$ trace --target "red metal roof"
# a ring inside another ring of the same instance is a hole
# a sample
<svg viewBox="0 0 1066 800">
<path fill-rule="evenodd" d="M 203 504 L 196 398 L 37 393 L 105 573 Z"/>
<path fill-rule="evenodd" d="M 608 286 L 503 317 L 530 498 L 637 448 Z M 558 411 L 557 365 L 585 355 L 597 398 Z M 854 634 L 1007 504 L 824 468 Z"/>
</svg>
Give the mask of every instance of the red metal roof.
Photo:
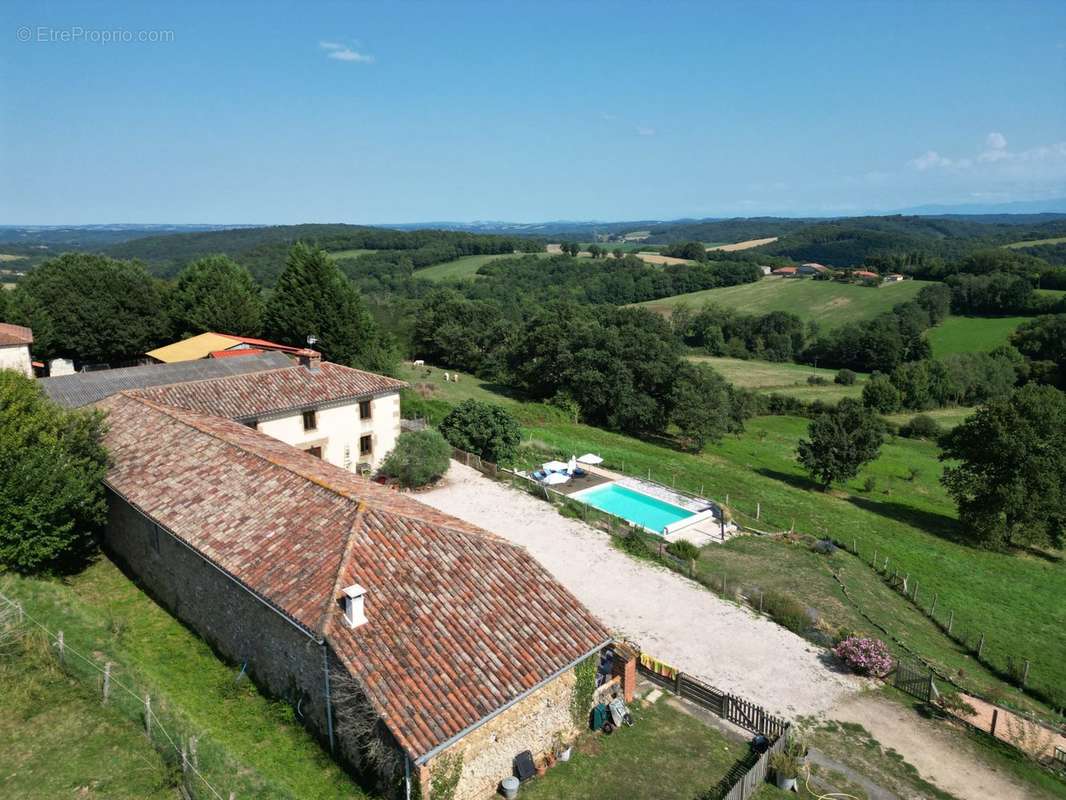
<svg viewBox="0 0 1066 800">
<path fill-rule="evenodd" d="M 401 746 L 416 760 L 607 642 L 610 632 L 522 548 L 233 421 L 169 407 L 127 391 L 99 404 L 110 412 L 106 444 L 113 459 L 107 483 L 117 493 L 328 644 L 363 685 L 367 695 Z M 367 588 L 365 625 L 348 628 L 337 598 L 339 588 L 355 583 Z"/>
<path fill-rule="evenodd" d="M 866 270 L 855 270 L 852 274 L 857 276 L 864 277 L 868 277 L 875 278 L 880 277 L 878 273 Z"/>
<path fill-rule="evenodd" d="M 9 323 L 4 323 L 0 322 L 0 346 L 23 345 L 29 345 L 33 343 L 33 334 L 30 328 Z"/>
<path fill-rule="evenodd" d="M 216 335 L 224 336 L 236 340 L 241 343 L 266 350 L 276 350 L 284 352 L 295 352 L 302 348 L 277 343 L 266 340 L 249 337 L 244 337 L 226 333 L 216 333 Z"/>
<path fill-rule="evenodd" d="M 790 266 L 786 266 L 788 267 L 783 267 L 773 270 L 773 274 L 791 274 L 796 272 L 798 268 Z"/>
<path fill-rule="evenodd" d="M 290 367 L 215 379 L 181 383 L 140 390 L 146 398 L 181 408 L 233 419 L 246 418 L 293 409 L 302 409 L 323 403 L 399 390 L 407 385 L 403 381 L 331 363 L 325 361 L 316 371 L 297 365 Z"/>
<path fill-rule="evenodd" d="M 214 351 L 209 354 L 208 358 L 225 358 L 238 356 L 255 355 L 260 354 L 267 351 L 262 349 L 248 347 L 250 348 L 231 349 Z"/>
</svg>

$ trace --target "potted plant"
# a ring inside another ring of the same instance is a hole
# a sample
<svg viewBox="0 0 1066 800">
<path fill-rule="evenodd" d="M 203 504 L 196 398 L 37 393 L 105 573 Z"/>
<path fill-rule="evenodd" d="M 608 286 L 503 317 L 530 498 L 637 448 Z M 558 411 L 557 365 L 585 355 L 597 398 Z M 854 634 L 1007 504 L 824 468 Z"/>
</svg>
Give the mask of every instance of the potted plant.
<svg viewBox="0 0 1066 800">
<path fill-rule="evenodd" d="M 792 791 L 795 787 L 799 773 L 799 766 L 795 758 L 786 751 L 782 750 L 772 754 L 770 758 L 770 765 L 774 772 L 776 784 L 779 789 L 786 791 Z"/>
<path fill-rule="evenodd" d="M 568 762 L 572 753 L 572 746 L 564 743 L 561 734 L 556 733 L 553 739 L 553 750 L 559 762 Z"/>
</svg>

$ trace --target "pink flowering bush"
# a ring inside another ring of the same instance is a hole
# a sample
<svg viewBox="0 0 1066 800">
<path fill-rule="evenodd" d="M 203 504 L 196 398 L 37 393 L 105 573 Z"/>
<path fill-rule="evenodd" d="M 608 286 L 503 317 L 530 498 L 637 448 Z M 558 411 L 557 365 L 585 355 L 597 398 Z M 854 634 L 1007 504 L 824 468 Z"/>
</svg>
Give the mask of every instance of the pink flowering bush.
<svg viewBox="0 0 1066 800">
<path fill-rule="evenodd" d="M 878 639 L 853 636 L 849 636 L 838 644 L 834 651 L 835 655 L 844 661 L 854 671 L 860 674 L 882 677 L 888 673 L 893 668 L 893 659 L 886 644 Z"/>
</svg>

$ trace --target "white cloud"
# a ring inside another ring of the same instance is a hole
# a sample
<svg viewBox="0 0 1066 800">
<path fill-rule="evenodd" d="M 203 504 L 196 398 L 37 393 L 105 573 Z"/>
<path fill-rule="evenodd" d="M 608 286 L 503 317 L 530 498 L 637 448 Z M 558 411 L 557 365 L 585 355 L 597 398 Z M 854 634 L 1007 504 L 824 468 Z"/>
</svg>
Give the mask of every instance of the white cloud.
<svg viewBox="0 0 1066 800">
<path fill-rule="evenodd" d="M 372 55 L 366 54 L 352 49 L 348 46 L 337 42 L 329 41 L 320 41 L 319 46 L 321 49 L 327 51 L 326 56 L 331 59 L 347 62 L 364 63 L 373 63 L 375 59 Z"/>
<path fill-rule="evenodd" d="M 645 126 L 637 126 L 636 131 L 637 135 L 642 136 L 652 136 L 656 135 L 656 129 L 651 127 Z"/>
<path fill-rule="evenodd" d="M 371 55 L 361 53 L 347 48 L 338 50 L 334 50 L 328 53 L 328 58 L 347 62 L 368 63 L 373 63 L 375 58 Z"/>
<path fill-rule="evenodd" d="M 1007 142 L 1006 138 L 1002 133 L 996 132 L 990 132 L 986 138 L 986 145 L 987 149 L 1000 150 L 1007 148 Z"/>
<path fill-rule="evenodd" d="M 953 162 L 949 159 L 940 155 L 937 151 L 930 150 L 920 156 L 911 160 L 908 164 L 920 171 L 925 171 L 930 169 L 947 167 L 952 166 Z"/>
</svg>

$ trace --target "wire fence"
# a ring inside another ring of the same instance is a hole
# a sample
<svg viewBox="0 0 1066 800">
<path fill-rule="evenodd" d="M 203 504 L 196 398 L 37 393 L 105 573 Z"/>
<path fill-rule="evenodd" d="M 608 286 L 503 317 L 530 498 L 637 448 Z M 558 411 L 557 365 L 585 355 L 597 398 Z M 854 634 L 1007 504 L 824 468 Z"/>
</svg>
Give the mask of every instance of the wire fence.
<svg viewBox="0 0 1066 800">
<path fill-rule="evenodd" d="M 170 710 L 165 699 L 142 688 L 133 672 L 104 654 L 71 639 L 63 630 L 54 630 L 26 610 L 22 603 L 0 593 L 0 631 L 7 641 L 36 634 L 45 638 L 50 654 L 63 673 L 95 689 L 101 703 L 140 725 L 148 739 L 169 765 L 180 771 L 179 789 L 185 797 L 195 800 L 236 800 L 238 792 L 220 787 L 240 769 L 247 774 L 247 769 L 233 764 L 219 746 L 209 739 L 188 733 L 188 726 Z M 244 797 L 261 796 L 263 788 L 258 781 L 245 779 L 239 789 Z"/>
</svg>

